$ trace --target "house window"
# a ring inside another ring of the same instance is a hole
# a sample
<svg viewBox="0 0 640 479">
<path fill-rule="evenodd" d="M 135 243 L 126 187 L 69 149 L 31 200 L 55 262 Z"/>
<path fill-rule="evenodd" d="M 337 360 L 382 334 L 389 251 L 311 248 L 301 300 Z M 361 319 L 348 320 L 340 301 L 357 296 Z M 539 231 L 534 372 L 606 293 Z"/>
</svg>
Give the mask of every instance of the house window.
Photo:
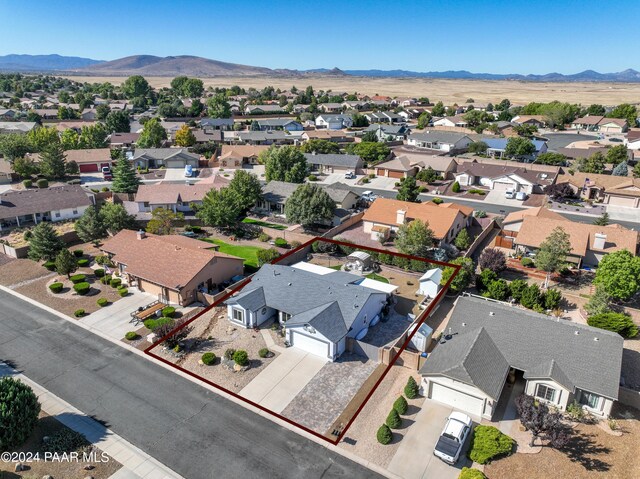
<svg viewBox="0 0 640 479">
<path fill-rule="evenodd" d="M 592 409 L 597 409 L 599 402 L 600 397 L 593 393 L 582 391 L 580 397 L 580 404 L 584 405 Z"/>
<path fill-rule="evenodd" d="M 538 384 L 536 390 L 535 396 L 542 399 L 552 402 L 554 401 L 556 390 L 546 385 L 542 384 Z"/>
<path fill-rule="evenodd" d="M 55 217 L 58 218 L 61 216 L 61 213 L 58 211 L 55 212 Z"/>
<path fill-rule="evenodd" d="M 76 215 L 78 214 L 78 210 L 77 209 L 73 209 L 73 214 Z"/>
<path fill-rule="evenodd" d="M 243 311 L 239 309 L 233 309 L 233 320 L 244 323 L 244 311 Z"/>
<path fill-rule="evenodd" d="M 291 314 L 290 314 L 283 312 L 281 314 L 281 321 L 284 322 L 288 321 L 291 317 Z"/>
</svg>

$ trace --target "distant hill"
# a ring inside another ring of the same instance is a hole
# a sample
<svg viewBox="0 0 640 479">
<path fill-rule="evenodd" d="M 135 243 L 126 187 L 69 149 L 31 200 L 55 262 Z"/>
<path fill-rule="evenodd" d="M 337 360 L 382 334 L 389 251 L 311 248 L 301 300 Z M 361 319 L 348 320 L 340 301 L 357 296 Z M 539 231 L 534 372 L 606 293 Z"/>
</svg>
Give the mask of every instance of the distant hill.
<svg viewBox="0 0 640 479">
<path fill-rule="evenodd" d="M 11 55 L 0 56 L 0 70 L 7 71 L 34 71 L 32 72 L 63 70 L 73 70 L 101 63 L 101 61 L 87 58 L 62 56 L 56 54 L 46 55 L 32 55 L 10 54 Z"/>
</svg>

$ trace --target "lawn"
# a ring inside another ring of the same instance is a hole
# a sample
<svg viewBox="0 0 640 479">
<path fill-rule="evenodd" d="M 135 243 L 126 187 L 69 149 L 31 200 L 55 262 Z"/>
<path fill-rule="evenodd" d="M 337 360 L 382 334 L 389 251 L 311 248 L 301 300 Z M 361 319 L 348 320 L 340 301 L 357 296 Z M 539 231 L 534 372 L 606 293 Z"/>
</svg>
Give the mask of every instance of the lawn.
<svg viewBox="0 0 640 479">
<path fill-rule="evenodd" d="M 257 254 L 262 248 L 251 246 L 233 245 L 217 239 L 204 238 L 200 240 L 218 245 L 221 253 L 229 254 L 243 258 L 245 265 L 257 268 L 258 266 Z"/>
<path fill-rule="evenodd" d="M 386 278 L 375 273 L 372 273 L 368 275 L 367 274 L 366 278 L 382 282 L 383 283 L 389 283 L 389 280 Z"/>
<path fill-rule="evenodd" d="M 265 222 L 262 221 L 249 218 L 244 218 L 242 222 L 246 224 L 251 224 L 263 227 L 266 227 L 279 230 L 284 230 L 288 227 L 287 226 L 280 224 Z"/>
</svg>

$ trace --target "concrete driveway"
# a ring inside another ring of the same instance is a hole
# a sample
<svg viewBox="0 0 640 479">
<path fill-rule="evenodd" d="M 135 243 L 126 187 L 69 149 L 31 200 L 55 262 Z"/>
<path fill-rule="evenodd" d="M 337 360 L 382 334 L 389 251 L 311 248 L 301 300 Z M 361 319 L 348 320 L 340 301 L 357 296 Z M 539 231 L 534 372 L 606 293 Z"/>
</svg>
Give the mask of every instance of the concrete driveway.
<svg viewBox="0 0 640 479">
<path fill-rule="evenodd" d="M 509 199 L 505 197 L 505 192 L 498 190 L 491 190 L 487 193 L 485 202 L 499 205 L 514 206 L 518 207 L 522 205 L 523 201 L 514 199 Z"/>
<path fill-rule="evenodd" d="M 401 181 L 397 178 L 381 177 L 376 177 L 371 179 L 369 183 L 360 186 L 373 190 L 377 189 L 386 190 L 393 190 L 395 186 L 395 183 Z"/>
<path fill-rule="evenodd" d="M 458 462 L 455 466 L 450 466 L 433 455 L 433 450 L 448 416 L 453 411 L 451 407 L 426 399 L 413 424 L 409 427 L 409 431 L 402 440 L 398 449 L 387 469 L 391 472 L 405 479 L 457 479 L 463 466 L 471 467 L 471 461 L 465 456 L 469 445 L 469 438 L 468 438 Z"/>
<path fill-rule="evenodd" d="M 277 413 L 282 412 L 286 407 L 326 364 L 327 360 L 293 347 L 286 349 L 257 376 L 246 386 L 240 391 L 240 395 Z"/>
<path fill-rule="evenodd" d="M 352 186 L 356 185 L 357 181 L 363 177 L 363 175 L 358 175 L 354 178 L 350 179 L 345 178 L 345 172 L 339 172 L 333 173 L 327 175 L 320 183 L 327 184 L 332 184 L 338 182 L 346 184 Z"/>
</svg>

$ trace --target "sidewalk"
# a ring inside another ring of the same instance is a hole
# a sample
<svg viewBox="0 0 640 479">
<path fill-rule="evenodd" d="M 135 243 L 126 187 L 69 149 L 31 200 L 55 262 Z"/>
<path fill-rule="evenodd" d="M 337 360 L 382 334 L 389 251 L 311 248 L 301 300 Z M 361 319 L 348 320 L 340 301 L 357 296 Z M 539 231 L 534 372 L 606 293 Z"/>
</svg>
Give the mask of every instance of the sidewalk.
<svg viewBox="0 0 640 479">
<path fill-rule="evenodd" d="M 52 416 L 69 428 L 82 434 L 92 443 L 124 466 L 109 478 L 111 479 L 155 479 L 178 478 L 182 477 L 177 474 L 135 446 L 61 399 L 17 371 L 3 363 L 0 363 L 0 377 L 11 376 L 30 386 L 38 396 L 43 411 Z"/>
</svg>

